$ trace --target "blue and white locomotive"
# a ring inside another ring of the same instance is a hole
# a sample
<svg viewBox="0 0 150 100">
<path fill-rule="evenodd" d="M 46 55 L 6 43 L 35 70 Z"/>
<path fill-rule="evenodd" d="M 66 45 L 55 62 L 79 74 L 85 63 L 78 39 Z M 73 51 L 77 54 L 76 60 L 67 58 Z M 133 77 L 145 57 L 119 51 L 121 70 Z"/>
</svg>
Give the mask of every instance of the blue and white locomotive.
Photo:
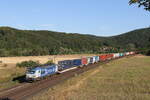
<svg viewBox="0 0 150 100">
<path fill-rule="evenodd" d="M 27 70 L 26 76 L 26 80 L 31 80 L 32 81 L 39 80 L 47 76 L 55 74 L 58 72 L 58 66 L 56 65 L 49 65 L 45 66 L 32 68 Z"/>
</svg>

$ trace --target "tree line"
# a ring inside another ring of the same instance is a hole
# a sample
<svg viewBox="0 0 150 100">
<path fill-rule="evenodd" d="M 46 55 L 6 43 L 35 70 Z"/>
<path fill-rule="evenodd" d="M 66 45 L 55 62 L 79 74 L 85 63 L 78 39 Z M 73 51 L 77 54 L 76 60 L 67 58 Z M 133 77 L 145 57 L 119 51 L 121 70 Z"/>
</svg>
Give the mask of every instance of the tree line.
<svg viewBox="0 0 150 100">
<path fill-rule="evenodd" d="M 150 28 L 141 29 L 129 32 L 125 34 L 120 35 L 111 37 L 102 37 L 90 35 L 84 35 L 72 33 L 67 33 L 48 31 L 42 31 L 24 30 L 20 30 L 8 27 L 1 27 L 0 30 L 0 56 L 31 56 L 48 55 L 67 54 L 71 54 L 90 53 L 107 53 L 112 52 L 127 51 L 134 50 L 140 48 L 147 48 L 149 43 L 148 40 L 150 37 Z"/>
</svg>

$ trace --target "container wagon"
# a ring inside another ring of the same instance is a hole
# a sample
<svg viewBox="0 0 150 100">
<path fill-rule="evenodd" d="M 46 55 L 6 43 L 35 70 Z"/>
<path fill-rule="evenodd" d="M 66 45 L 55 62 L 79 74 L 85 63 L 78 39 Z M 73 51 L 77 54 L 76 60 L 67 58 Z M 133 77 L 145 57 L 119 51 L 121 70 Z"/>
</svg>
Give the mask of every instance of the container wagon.
<svg viewBox="0 0 150 100">
<path fill-rule="evenodd" d="M 87 64 L 90 64 L 90 59 L 92 58 L 88 57 L 87 58 Z"/>
<path fill-rule="evenodd" d="M 82 65 L 84 66 L 88 65 L 88 61 L 87 58 L 82 58 Z"/>
<path fill-rule="evenodd" d="M 59 61 L 58 64 L 58 73 L 62 73 L 73 69 L 78 68 L 73 64 L 78 64 L 75 60 L 75 62 L 72 60 L 66 60 L 62 61 Z"/>
<path fill-rule="evenodd" d="M 82 67 L 83 65 L 82 64 L 82 60 L 80 59 L 74 59 L 73 62 L 73 66 L 77 66 Z"/>
<path fill-rule="evenodd" d="M 73 61 L 71 60 L 66 60 L 62 61 L 59 61 L 58 64 L 58 70 L 60 71 L 73 67 Z"/>
<path fill-rule="evenodd" d="M 94 64 L 95 62 L 95 57 L 90 57 L 90 64 Z"/>
<path fill-rule="evenodd" d="M 101 55 L 99 56 L 100 60 L 101 61 L 105 61 L 107 57 L 107 55 Z"/>
<path fill-rule="evenodd" d="M 93 56 L 95 57 L 95 61 L 96 63 L 100 61 L 99 56 Z"/>
</svg>

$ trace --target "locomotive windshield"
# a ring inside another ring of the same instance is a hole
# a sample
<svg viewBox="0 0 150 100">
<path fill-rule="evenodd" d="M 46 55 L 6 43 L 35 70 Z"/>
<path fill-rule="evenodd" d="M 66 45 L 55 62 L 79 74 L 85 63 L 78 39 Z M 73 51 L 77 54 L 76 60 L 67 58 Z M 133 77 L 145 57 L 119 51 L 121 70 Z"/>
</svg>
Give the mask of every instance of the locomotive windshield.
<svg viewBox="0 0 150 100">
<path fill-rule="evenodd" d="M 34 74 L 36 72 L 33 70 L 29 70 L 28 73 L 30 74 Z"/>
</svg>

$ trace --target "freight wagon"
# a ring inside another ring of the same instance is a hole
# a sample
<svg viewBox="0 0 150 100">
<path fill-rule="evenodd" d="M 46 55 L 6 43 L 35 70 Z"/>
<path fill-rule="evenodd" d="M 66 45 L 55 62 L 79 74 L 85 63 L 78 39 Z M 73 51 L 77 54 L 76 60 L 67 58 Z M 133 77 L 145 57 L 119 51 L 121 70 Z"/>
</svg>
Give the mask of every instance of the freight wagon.
<svg viewBox="0 0 150 100">
<path fill-rule="evenodd" d="M 99 56 L 100 60 L 101 61 L 105 61 L 107 57 L 107 55 L 101 55 Z"/>
<path fill-rule="evenodd" d="M 96 60 L 94 56 L 92 57 L 90 57 L 90 64 L 94 64 Z"/>
<path fill-rule="evenodd" d="M 99 56 L 93 56 L 95 57 L 95 61 L 96 63 L 100 61 Z"/>
<path fill-rule="evenodd" d="M 107 54 L 106 57 L 107 60 L 109 60 L 113 58 L 113 54 Z"/>
<path fill-rule="evenodd" d="M 58 70 L 60 71 L 73 67 L 73 61 L 71 60 L 66 60 L 62 61 L 59 61 L 58 64 Z"/>
<path fill-rule="evenodd" d="M 114 53 L 114 57 L 112 58 L 119 58 L 119 53 Z"/>
<path fill-rule="evenodd" d="M 84 66 L 88 65 L 88 61 L 87 58 L 82 58 L 82 65 Z"/>
<path fill-rule="evenodd" d="M 83 67 L 84 65 L 83 63 L 82 65 L 82 60 L 80 59 L 76 59 L 72 60 L 68 60 L 60 61 L 58 63 L 58 73 L 61 73 L 74 69 L 78 67 Z"/>
<path fill-rule="evenodd" d="M 83 67 L 81 66 L 83 66 L 82 61 L 81 59 L 74 59 L 73 62 L 73 66 Z"/>
<path fill-rule="evenodd" d="M 89 57 L 87 57 L 87 64 L 90 64 L 91 58 Z"/>
</svg>

